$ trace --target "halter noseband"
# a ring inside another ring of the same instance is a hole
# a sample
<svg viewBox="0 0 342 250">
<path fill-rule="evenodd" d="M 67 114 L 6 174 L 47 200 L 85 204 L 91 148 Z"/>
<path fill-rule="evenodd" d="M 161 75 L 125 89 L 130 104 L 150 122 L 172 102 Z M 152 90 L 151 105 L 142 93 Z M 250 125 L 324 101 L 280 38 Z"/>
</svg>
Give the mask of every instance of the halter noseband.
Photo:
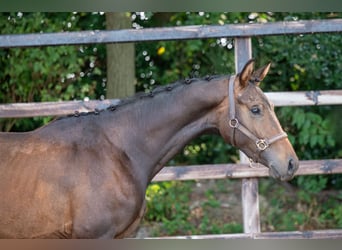
<svg viewBox="0 0 342 250">
<path fill-rule="evenodd" d="M 279 140 L 287 137 L 287 134 L 283 131 L 279 134 L 269 139 L 265 138 L 266 139 L 261 139 L 254 135 L 251 131 L 241 124 L 236 116 L 235 104 L 234 95 L 234 88 L 235 76 L 231 76 L 229 82 L 229 125 L 232 129 L 233 127 L 232 136 L 232 145 L 234 146 L 236 145 L 235 140 L 235 129 L 237 129 L 244 134 L 249 138 L 255 142 L 257 150 L 259 150 L 259 154 L 263 151 L 267 149 L 271 144 Z"/>
</svg>

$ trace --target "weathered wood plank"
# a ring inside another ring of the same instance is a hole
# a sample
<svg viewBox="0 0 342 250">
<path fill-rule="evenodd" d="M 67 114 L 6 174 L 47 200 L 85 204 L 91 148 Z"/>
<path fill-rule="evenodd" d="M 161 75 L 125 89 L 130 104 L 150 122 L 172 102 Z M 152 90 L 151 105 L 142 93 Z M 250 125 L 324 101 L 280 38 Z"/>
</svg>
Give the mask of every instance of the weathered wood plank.
<svg viewBox="0 0 342 250">
<path fill-rule="evenodd" d="M 258 185 L 258 178 L 243 178 L 242 181 L 241 199 L 242 205 L 243 227 L 244 233 L 259 233 L 261 229 L 260 222 L 259 202 Z M 242 71 L 244 66 L 252 57 L 252 43 L 250 37 L 243 38 L 235 38 L 235 46 L 234 50 L 235 56 L 235 68 L 236 74 Z M 240 162 L 245 164 L 249 162 L 248 157 L 241 151 L 239 152 L 240 158 Z"/>
<path fill-rule="evenodd" d="M 202 165 L 180 166 L 173 166 L 165 167 L 153 178 L 152 182 L 178 180 L 189 180 L 212 179 L 222 179 L 227 178 L 234 179 L 258 177 L 269 177 L 268 168 L 260 164 L 258 167 L 251 168 L 248 164 L 243 164 L 240 163 L 236 164 L 222 164 Z M 342 174 L 342 159 L 327 159 L 323 160 L 314 160 L 300 161 L 299 168 L 295 175 L 297 176 L 306 175 L 335 174 Z"/>
<path fill-rule="evenodd" d="M 264 93 L 274 105 L 279 107 L 282 106 L 301 106 L 324 105 L 338 105 L 342 104 L 342 90 L 321 90 L 316 91 L 306 91 L 284 92 L 270 92 Z"/>
<path fill-rule="evenodd" d="M 156 237 L 152 237 L 149 239 L 342 239 L 342 229 L 337 229 L 335 230 L 323 230 L 303 231 L 281 232 L 271 232 L 251 233 L 247 233 L 225 234 L 201 235 L 178 236 Z"/>
<path fill-rule="evenodd" d="M 0 118 L 13 118 L 26 117 L 49 116 L 56 116 L 72 114 L 76 111 L 83 112 L 91 112 L 97 109 L 101 110 L 118 103 L 119 99 L 111 99 L 107 100 L 99 101 L 94 100 L 90 101 L 76 101 L 29 103 L 0 104 Z M 267 92 L 266 95 L 275 106 L 293 106 L 326 105 L 342 105 L 342 90 L 324 90 L 312 92 L 314 91 L 282 92 Z"/>
<path fill-rule="evenodd" d="M 162 28 L 129 29 L 106 31 L 88 31 L 33 34 L 24 34 L 0 35 L 0 47 L 6 48 L 15 47 L 32 47 L 36 46 L 69 45 L 104 43 L 114 43 L 137 42 L 150 41 L 173 40 L 199 39 L 228 37 L 245 37 L 275 35 L 302 34 L 337 32 L 342 32 L 342 19 L 332 19 L 328 20 L 306 20 L 300 21 L 282 22 L 246 24 L 235 24 L 203 26 L 187 26 Z"/>
<path fill-rule="evenodd" d="M 303 231 L 281 232 L 267 232 L 254 235 L 252 235 L 253 239 L 342 239 L 342 231 L 341 229 L 337 229 L 335 230 L 323 230 Z"/>
<path fill-rule="evenodd" d="M 241 197 L 242 205 L 243 225 L 244 233 L 258 233 L 261 231 L 260 220 L 259 200 L 258 185 L 258 179 L 254 177 L 252 178 L 246 178 L 242 179 Z"/>
<path fill-rule="evenodd" d="M 29 103 L 20 103 L 6 104 L 0 105 L 0 118 L 22 118 L 26 117 L 49 116 L 63 116 L 73 114 L 77 111 L 77 112 L 82 113 L 94 112 L 96 110 L 102 110 L 117 104 L 121 101 L 117 99 L 107 99 L 109 100 L 97 101 L 96 100 L 90 101 L 69 101 L 51 102 Z"/>
</svg>

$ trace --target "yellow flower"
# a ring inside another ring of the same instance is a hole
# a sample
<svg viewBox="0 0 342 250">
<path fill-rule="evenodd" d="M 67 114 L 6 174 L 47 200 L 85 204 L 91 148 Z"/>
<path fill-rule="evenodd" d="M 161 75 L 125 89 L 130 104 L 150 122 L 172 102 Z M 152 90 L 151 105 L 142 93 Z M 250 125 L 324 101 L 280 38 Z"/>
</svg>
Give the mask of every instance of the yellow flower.
<svg viewBox="0 0 342 250">
<path fill-rule="evenodd" d="M 165 46 L 164 48 L 163 46 L 159 48 L 157 52 L 157 53 L 159 56 L 163 54 L 164 54 L 165 50 Z"/>
</svg>

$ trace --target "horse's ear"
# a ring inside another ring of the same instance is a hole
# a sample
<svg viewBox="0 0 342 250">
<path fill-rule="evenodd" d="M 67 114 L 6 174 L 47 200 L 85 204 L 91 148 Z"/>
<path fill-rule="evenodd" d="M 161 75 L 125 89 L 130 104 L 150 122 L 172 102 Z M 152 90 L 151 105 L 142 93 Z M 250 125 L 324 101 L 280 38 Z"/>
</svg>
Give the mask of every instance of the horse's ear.
<svg viewBox="0 0 342 250">
<path fill-rule="evenodd" d="M 267 75 L 271 65 L 271 62 L 268 63 L 268 64 L 263 67 L 262 67 L 254 72 L 252 75 L 252 79 L 251 79 L 254 84 L 258 86 L 259 86 L 260 83 L 266 76 Z"/>
<path fill-rule="evenodd" d="M 254 69 L 254 60 L 252 59 L 247 62 L 242 70 L 239 75 L 240 86 L 241 88 L 245 88 L 248 84 L 249 81 L 252 76 Z"/>
</svg>

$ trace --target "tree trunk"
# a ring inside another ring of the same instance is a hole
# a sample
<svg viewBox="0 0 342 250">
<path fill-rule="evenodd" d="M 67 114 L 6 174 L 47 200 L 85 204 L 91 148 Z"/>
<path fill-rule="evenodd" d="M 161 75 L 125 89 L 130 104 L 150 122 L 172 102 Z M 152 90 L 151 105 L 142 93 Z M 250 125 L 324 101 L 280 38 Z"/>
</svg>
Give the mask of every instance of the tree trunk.
<svg viewBox="0 0 342 250">
<path fill-rule="evenodd" d="M 135 90 L 135 52 L 134 43 L 124 43 L 122 44 L 107 44 L 107 95 L 106 93 L 108 99 L 117 98 L 123 98 L 134 94 Z M 123 29 L 127 29 L 131 28 L 131 23 L 130 14 L 125 12 L 119 13 L 106 13 L 106 26 L 108 30 Z"/>
</svg>

